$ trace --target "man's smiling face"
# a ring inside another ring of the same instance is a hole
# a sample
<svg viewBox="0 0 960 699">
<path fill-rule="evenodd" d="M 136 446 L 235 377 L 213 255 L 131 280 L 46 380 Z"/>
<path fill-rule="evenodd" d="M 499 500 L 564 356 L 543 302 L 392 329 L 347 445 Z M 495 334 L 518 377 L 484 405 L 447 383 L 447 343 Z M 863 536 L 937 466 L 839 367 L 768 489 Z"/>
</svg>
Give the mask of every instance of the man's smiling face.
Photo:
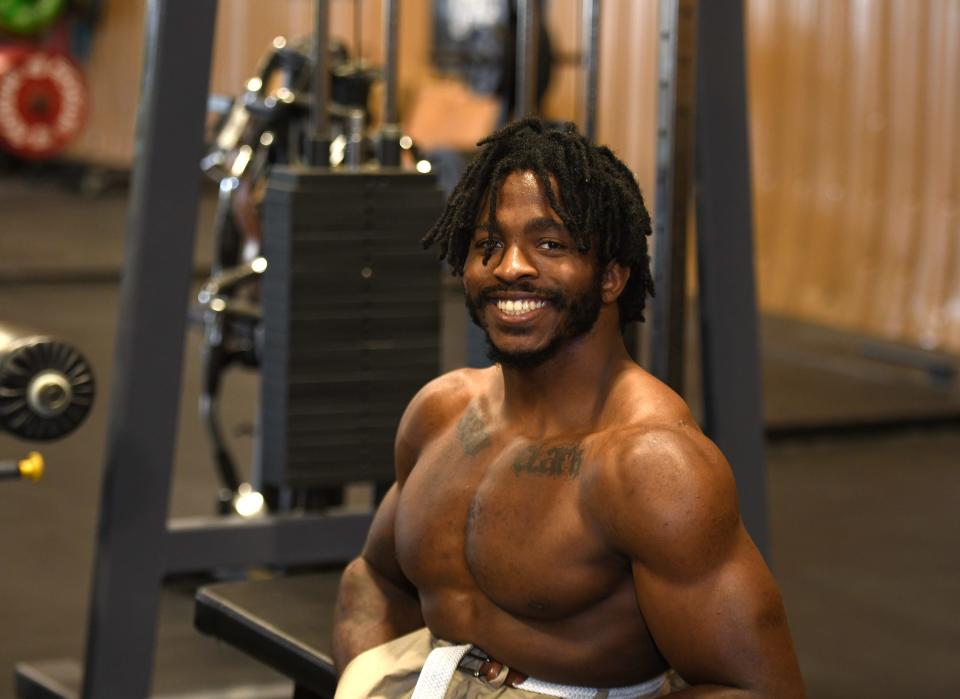
<svg viewBox="0 0 960 699">
<path fill-rule="evenodd" d="M 601 276 L 593 253 L 582 253 L 550 203 L 534 172 L 518 171 L 506 176 L 498 193 L 496 217 L 493 225 L 489 225 L 487 208 L 478 222 L 464 269 L 463 280 L 468 308 L 475 323 L 486 331 L 491 359 L 506 365 L 535 366 L 555 355 L 561 348 L 593 327 L 601 308 Z"/>
</svg>

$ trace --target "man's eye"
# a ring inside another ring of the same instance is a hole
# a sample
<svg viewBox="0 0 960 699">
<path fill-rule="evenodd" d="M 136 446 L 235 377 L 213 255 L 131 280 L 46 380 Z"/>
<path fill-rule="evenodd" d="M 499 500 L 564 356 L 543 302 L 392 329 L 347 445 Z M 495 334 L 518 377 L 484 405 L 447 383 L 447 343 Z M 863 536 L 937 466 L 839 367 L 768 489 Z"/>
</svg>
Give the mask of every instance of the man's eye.
<svg viewBox="0 0 960 699">
<path fill-rule="evenodd" d="M 477 241 L 475 244 L 475 248 L 487 251 L 492 251 L 496 249 L 499 245 L 499 240 L 492 238 L 488 238 Z"/>
<path fill-rule="evenodd" d="M 545 240 L 540 242 L 540 248 L 548 250 L 563 250 L 566 246 L 562 243 L 555 240 Z"/>
</svg>

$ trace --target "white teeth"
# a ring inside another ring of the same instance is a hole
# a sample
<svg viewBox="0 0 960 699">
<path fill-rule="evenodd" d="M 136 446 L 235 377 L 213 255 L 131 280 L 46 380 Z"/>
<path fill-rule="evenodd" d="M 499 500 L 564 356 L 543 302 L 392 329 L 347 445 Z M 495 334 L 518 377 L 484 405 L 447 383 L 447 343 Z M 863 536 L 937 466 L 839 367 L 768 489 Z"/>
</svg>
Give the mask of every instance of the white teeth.
<svg viewBox="0 0 960 699">
<path fill-rule="evenodd" d="M 547 305 L 545 301 L 515 300 L 498 300 L 497 305 L 498 309 L 505 314 L 514 315 L 521 315 L 530 311 L 542 308 Z"/>
</svg>

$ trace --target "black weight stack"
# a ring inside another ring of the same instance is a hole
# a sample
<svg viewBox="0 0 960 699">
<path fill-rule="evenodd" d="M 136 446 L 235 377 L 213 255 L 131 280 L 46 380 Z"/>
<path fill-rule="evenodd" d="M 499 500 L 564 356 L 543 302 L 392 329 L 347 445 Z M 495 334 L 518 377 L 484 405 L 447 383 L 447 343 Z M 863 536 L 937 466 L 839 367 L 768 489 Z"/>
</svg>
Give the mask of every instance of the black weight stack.
<svg viewBox="0 0 960 699">
<path fill-rule="evenodd" d="M 393 479 L 393 439 L 403 410 L 416 391 L 439 372 L 441 268 L 434 253 L 423 251 L 419 241 L 440 214 L 444 200 L 433 176 L 391 168 L 372 170 L 331 170 L 278 168 L 272 173 L 264 203 L 264 251 L 269 264 L 263 280 L 264 342 L 261 397 L 260 485 L 268 497 L 285 486 L 296 492 L 359 481 L 390 483 Z"/>
</svg>

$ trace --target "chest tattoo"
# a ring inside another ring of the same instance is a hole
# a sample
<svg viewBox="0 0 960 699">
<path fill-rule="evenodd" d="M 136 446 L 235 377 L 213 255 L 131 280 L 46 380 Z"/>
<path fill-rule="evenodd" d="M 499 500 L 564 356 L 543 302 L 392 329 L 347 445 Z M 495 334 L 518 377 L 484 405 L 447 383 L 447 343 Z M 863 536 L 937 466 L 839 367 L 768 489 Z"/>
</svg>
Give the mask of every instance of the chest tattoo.
<svg viewBox="0 0 960 699">
<path fill-rule="evenodd" d="M 476 455 L 489 444 L 490 440 L 487 428 L 475 406 L 470 405 L 458 423 L 456 429 L 459 441 L 466 454 L 471 457 Z"/>
<path fill-rule="evenodd" d="M 558 478 L 574 479 L 579 476 L 583 458 L 583 450 L 581 444 L 567 444 L 546 448 L 536 445 L 531 446 L 522 451 L 514 463 L 513 468 L 517 478 L 525 474 Z"/>
</svg>

